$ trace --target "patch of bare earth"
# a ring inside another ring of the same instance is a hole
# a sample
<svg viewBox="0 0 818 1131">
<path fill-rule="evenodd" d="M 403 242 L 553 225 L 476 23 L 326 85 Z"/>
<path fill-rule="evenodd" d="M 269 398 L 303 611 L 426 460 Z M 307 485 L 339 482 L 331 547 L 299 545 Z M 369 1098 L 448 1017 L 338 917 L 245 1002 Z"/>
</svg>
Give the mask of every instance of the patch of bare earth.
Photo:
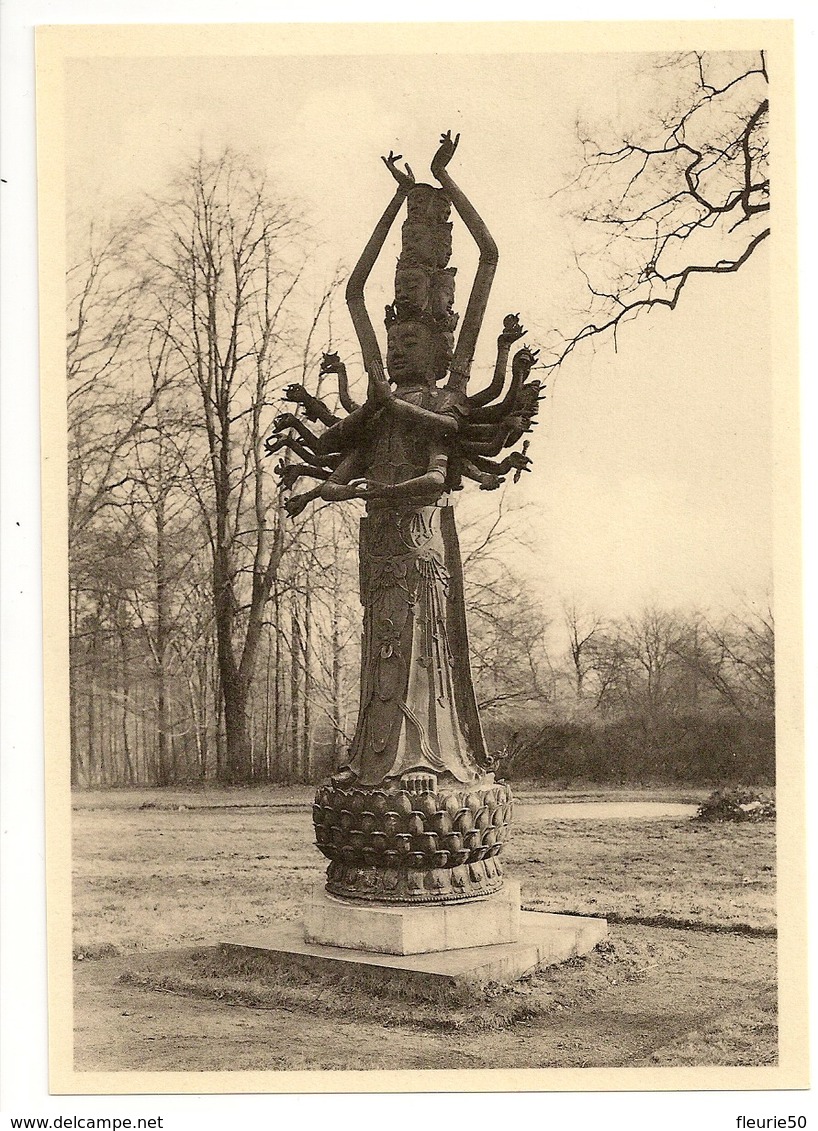
<svg viewBox="0 0 818 1131">
<path fill-rule="evenodd" d="M 612 915 L 610 941 L 591 956 L 537 973 L 512 987 L 458 990 L 431 1002 L 385 992 L 359 978 L 320 977 L 219 949 L 218 943 L 246 928 L 300 918 L 312 884 L 323 874 L 323 862 L 311 844 L 310 817 L 287 797 L 283 805 L 200 806 L 201 797 L 180 810 L 176 795 L 168 808 L 106 807 L 102 798 L 75 811 L 75 973 L 76 1070 L 173 1070 L 588 1067 L 656 1065 L 756 1065 L 776 1063 L 776 957 L 773 931 L 774 833 L 769 826 L 720 827 L 677 821 L 530 822 L 522 805 L 507 856 L 507 870 L 523 883 L 523 905 L 536 909 Z M 688 930 L 628 922 L 640 919 L 696 926 Z"/>
</svg>

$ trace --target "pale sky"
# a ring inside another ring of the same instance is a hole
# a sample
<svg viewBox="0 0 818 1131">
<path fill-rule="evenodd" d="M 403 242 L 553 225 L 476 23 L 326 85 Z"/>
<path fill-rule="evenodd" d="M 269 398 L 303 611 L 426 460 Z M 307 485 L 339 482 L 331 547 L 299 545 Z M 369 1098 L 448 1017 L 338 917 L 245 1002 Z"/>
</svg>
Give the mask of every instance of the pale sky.
<svg viewBox="0 0 818 1131">
<path fill-rule="evenodd" d="M 404 154 L 419 180 L 430 180 L 428 165 L 442 129 L 462 132 L 461 144 L 449 170 L 484 217 L 500 249 L 500 262 L 476 358 L 476 374 L 492 365 L 494 342 L 505 313 L 519 310 L 533 346 L 554 327 L 579 329 L 584 282 L 573 261 L 584 237 L 580 226 L 563 215 L 569 200 L 557 192 L 576 172 L 575 121 L 635 123 L 658 92 L 649 57 L 636 55 L 416 55 L 374 56 L 95 58 L 70 60 L 66 69 L 68 204 L 72 210 L 114 215 L 148 193 L 162 193 L 172 172 L 200 150 L 216 152 L 227 143 L 254 156 L 284 195 L 302 202 L 323 243 L 311 269 L 324 280 L 338 260 L 352 266 L 394 186 L 378 158 L 392 148 Z M 657 309 L 620 331 L 617 353 L 609 336 L 578 348 L 550 383 L 530 449 L 535 469 L 516 489 L 531 504 L 527 526 L 535 551 L 518 559 L 549 606 L 573 595 L 609 614 L 629 613 L 648 601 L 668 606 L 731 606 L 739 593 L 762 594 L 771 586 L 772 474 L 768 256 L 764 246 L 738 275 L 690 284 L 674 313 Z M 468 236 L 456 225 L 453 263 L 459 270 L 456 308 L 463 312 L 476 256 Z M 386 248 L 367 294 L 375 315 L 389 298 L 398 226 L 392 246 Z"/>
</svg>

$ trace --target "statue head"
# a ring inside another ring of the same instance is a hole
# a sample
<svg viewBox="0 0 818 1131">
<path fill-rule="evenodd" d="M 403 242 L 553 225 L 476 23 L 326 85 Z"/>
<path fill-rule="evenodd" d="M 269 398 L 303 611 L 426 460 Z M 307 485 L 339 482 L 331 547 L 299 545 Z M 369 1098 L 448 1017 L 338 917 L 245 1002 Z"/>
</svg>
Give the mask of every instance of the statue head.
<svg viewBox="0 0 818 1131">
<path fill-rule="evenodd" d="M 447 376 L 454 352 L 454 332 L 438 330 L 434 335 L 433 354 L 433 365 L 434 379 L 439 382 Z"/>
<path fill-rule="evenodd" d="M 433 224 L 446 222 L 449 218 L 451 210 L 451 202 L 443 189 L 424 183 L 414 184 L 407 197 L 407 209 L 408 215 L 411 219 Z"/>
<path fill-rule="evenodd" d="M 430 288 L 429 272 L 421 266 L 399 264 L 395 278 L 395 302 L 400 310 L 415 310 L 419 312 L 425 310 L 429 300 Z"/>
<path fill-rule="evenodd" d="M 435 340 L 437 336 L 433 328 L 424 321 L 394 321 L 387 331 L 387 352 L 386 359 L 389 378 L 398 386 L 419 382 L 430 383 L 436 378 Z"/>
<path fill-rule="evenodd" d="M 432 283 L 431 292 L 431 314 L 437 319 L 442 319 L 451 315 L 453 308 L 455 293 L 455 278 L 456 268 L 448 268 L 435 273 Z"/>
<path fill-rule="evenodd" d="M 452 247 L 452 229 L 451 224 L 428 225 L 411 217 L 404 222 L 402 229 L 402 254 L 399 262 L 400 266 L 410 266 L 445 267 L 451 257 Z"/>
</svg>

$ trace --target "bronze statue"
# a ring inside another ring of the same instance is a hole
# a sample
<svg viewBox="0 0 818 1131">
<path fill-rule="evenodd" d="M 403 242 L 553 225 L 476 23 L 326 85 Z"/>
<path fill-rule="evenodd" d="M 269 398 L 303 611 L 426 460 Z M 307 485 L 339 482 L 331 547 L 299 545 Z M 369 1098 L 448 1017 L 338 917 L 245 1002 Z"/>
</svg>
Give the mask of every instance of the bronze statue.
<svg viewBox="0 0 818 1131">
<path fill-rule="evenodd" d="M 287 448 L 304 462 L 283 462 L 277 469 L 286 490 L 306 476 L 320 480 L 314 488 L 288 498 L 287 511 L 295 516 L 312 500 L 365 499 L 368 508 L 360 532 L 360 590 L 364 616 L 359 717 L 347 761 L 318 792 L 314 812 L 318 847 L 330 858 L 327 890 L 349 897 L 399 901 L 443 901 L 487 894 L 502 885 L 498 854 L 510 822 L 511 796 L 507 785 L 496 781 L 481 729 L 470 671 L 462 570 L 451 497 L 465 477 L 492 491 L 512 469 L 516 478 L 531 465 L 524 449 L 498 462 L 492 459 L 530 430 L 538 405 L 540 382 L 528 378 L 538 354 L 524 347 L 513 358 L 511 382 L 501 400 L 511 346 L 525 334 L 516 314 L 505 318 L 493 376 L 486 388 L 470 396 L 467 389 L 474 351 L 498 260 L 496 246 L 481 218 L 446 170 L 460 139 L 445 133 L 430 168 L 441 187 L 415 183 L 411 168 L 398 169 L 399 154 L 382 158 L 398 186 L 350 278 L 345 294 L 368 377 L 367 398 L 360 407 L 351 400 L 345 367 L 336 354 L 325 354 L 320 371 L 336 373 L 343 419 L 298 384 L 288 387 L 287 398 L 303 406 L 308 421 L 325 425 L 318 433 L 293 414 L 278 417 L 267 451 Z M 386 370 L 364 299 L 364 285 L 404 200 L 407 204 L 393 303 L 386 308 Z M 479 264 L 459 334 L 453 309 L 455 272 L 450 266 L 452 203 L 479 247 Z"/>
</svg>

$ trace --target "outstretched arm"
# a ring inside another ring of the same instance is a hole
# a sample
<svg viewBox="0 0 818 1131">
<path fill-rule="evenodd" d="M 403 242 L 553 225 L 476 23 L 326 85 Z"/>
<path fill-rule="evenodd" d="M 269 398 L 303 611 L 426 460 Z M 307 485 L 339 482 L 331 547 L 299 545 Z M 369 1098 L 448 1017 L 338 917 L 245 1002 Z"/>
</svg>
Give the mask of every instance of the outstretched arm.
<svg viewBox="0 0 818 1131">
<path fill-rule="evenodd" d="M 272 456 L 284 447 L 312 466 L 334 468 L 342 458 L 340 454 L 332 453 L 319 455 L 295 438 L 289 435 L 280 435 L 274 441 L 271 436 L 265 441 L 266 455 Z"/>
<path fill-rule="evenodd" d="M 390 151 L 389 157 L 382 159 L 398 184 L 397 191 L 378 222 L 360 258 L 349 279 L 346 290 L 346 299 L 363 357 L 365 369 L 369 373 L 373 364 L 377 365 L 382 373 L 383 367 L 382 358 L 376 335 L 367 311 L 364 299 L 364 286 L 384 243 L 389 230 L 414 182 L 414 178 L 411 170 L 407 164 L 405 174 L 395 167 L 401 155 L 395 155 Z"/>
<path fill-rule="evenodd" d="M 438 436 L 454 435 L 459 429 L 459 423 L 454 415 L 440 413 L 428 410 L 395 397 L 390 397 L 389 404 L 391 412 L 398 417 L 412 423 L 423 425 L 432 434 Z"/>
<path fill-rule="evenodd" d="M 526 382 L 530 372 L 538 359 L 539 351 L 524 347 L 515 355 L 512 365 L 512 380 L 506 395 L 502 401 L 474 411 L 469 419 L 468 431 L 484 429 L 488 425 L 499 422 L 520 412 L 527 412 L 530 408 L 532 416 L 536 411 L 536 399 L 540 386 L 539 382 Z"/>
<path fill-rule="evenodd" d="M 530 471 L 531 459 L 522 452 L 512 452 L 502 460 L 498 462 L 475 454 L 470 462 L 481 472 L 490 473 L 500 476 L 505 476 L 512 470 L 521 471 Z"/>
<path fill-rule="evenodd" d="M 426 470 L 424 474 L 393 484 L 382 484 L 366 478 L 351 481 L 348 490 L 355 490 L 362 498 L 396 500 L 415 499 L 427 502 L 437 501 L 444 492 L 447 477 L 448 457 L 442 449 L 432 446 Z"/>
<path fill-rule="evenodd" d="M 313 422 L 319 421 L 329 428 L 340 421 L 322 401 L 308 392 L 303 385 L 297 383 L 287 386 L 285 393 L 285 399 L 304 406 L 306 418 Z"/>
<path fill-rule="evenodd" d="M 462 460 L 462 474 L 468 478 L 479 483 L 481 490 L 496 490 L 502 485 L 503 479 L 501 475 L 490 472 L 484 472 L 468 459 L 464 457 Z"/>
<path fill-rule="evenodd" d="M 351 451 L 341 462 L 326 481 L 302 493 L 290 496 L 285 503 L 285 508 L 290 516 L 294 517 L 301 513 L 310 502 L 318 498 L 330 501 L 336 501 L 360 497 L 360 493 L 356 488 L 348 486 L 349 480 L 354 473 L 359 472 L 362 466 L 360 454 L 356 451 Z"/>
<path fill-rule="evenodd" d="M 431 171 L 445 190 L 478 246 L 480 254 L 478 267 L 457 342 L 451 367 L 451 385 L 461 390 L 465 389 L 478 336 L 485 312 L 494 275 L 498 261 L 497 247 L 482 219 L 461 190 L 452 179 L 446 168 L 456 149 L 460 137 L 453 138 L 448 130 L 442 137 L 440 147 L 431 164 Z"/>
<path fill-rule="evenodd" d="M 282 487 L 286 490 L 291 490 L 299 478 L 311 478 L 325 480 L 330 477 L 332 469 L 318 467 L 311 465 L 294 463 L 286 464 L 282 461 L 275 469 L 279 476 Z"/>
</svg>

